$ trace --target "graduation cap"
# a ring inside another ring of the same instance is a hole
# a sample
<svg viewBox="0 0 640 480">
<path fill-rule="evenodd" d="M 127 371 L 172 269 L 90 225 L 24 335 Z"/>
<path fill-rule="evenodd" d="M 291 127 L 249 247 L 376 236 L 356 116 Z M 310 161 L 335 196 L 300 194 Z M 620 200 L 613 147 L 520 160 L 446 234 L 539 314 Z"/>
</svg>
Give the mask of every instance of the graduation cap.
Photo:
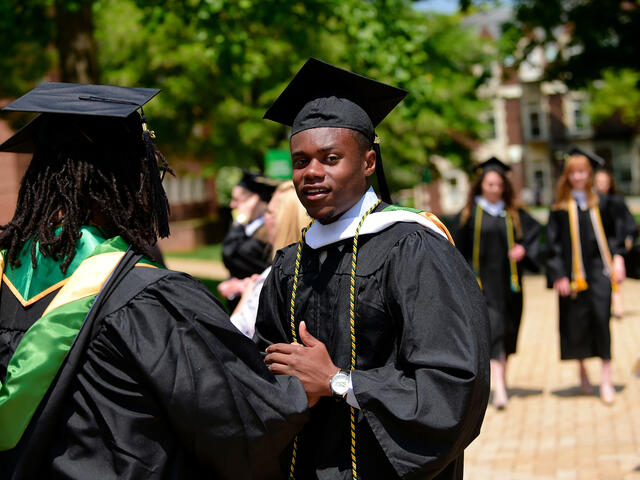
<svg viewBox="0 0 640 480">
<path fill-rule="evenodd" d="M 51 147 L 61 146 L 65 143 L 74 143 L 86 141 L 96 141 L 109 134 L 111 129 L 127 126 L 126 119 L 159 93 L 159 89 L 124 87 L 105 85 L 91 85 L 55 82 L 46 82 L 4 107 L 2 111 L 25 112 L 32 112 L 40 114 L 11 137 L 0 145 L 0 151 L 23 153 L 33 153 L 37 144 L 44 143 Z M 131 126 L 146 128 L 146 123 L 138 117 L 130 120 Z"/>
<path fill-rule="evenodd" d="M 158 216 L 154 219 L 160 236 L 166 237 L 169 233 L 167 200 L 162 185 L 155 148 L 152 141 L 155 136 L 147 127 L 142 106 L 159 93 L 159 89 L 125 87 L 106 85 L 95 85 L 53 82 L 45 82 L 3 108 L 3 111 L 40 113 L 33 120 L 0 145 L 0 151 L 23 153 L 32 153 L 39 149 L 75 152 L 90 148 L 104 149 L 123 144 L 144 149 L 144 154 L 148 161 L 151 177 L 153 209 Z M 136 113 L 140 108 L 141 114 Z"/>
<path fill-rule="evenodd" d="M 382 163 L 378 140 L 375 134 L 375 128 L 409 92 L 337 67 L 314 58 L 310 58 L 299 71 L 265 114 L 264 118 L 292 127 L 292 136 L 304 130 L 323 127 L 346 128 L 361 132 L 371 143 L 376 153 L 376 171 L 383 201 L 391 202 Z"/>
<path fill-rule="evenodd" d="M 489 171 L 496 171 L 504 175 L 511 170 L 511 167 L 504 163 L 494 156 L 479 164 L 474 167 L 474 171 L 479 174 Z"/>
<path fill-rule="evenodd" d="M 263 201 L 268 202 L 271 198 L 276 188 L 280 183 L 276 180 L 252 172 L 247 170 L 243 170 L 243 176 L 237 185 L 242 187 L 253 193 L 258 194 Z"/>
<path fill-rule="evenodd" d="M 586 157 L 589 161 L 594 171 L 598 169 L 602 169 L 605 168 L 606 162 L 603 158 L 596 154 L 582 149 L 576 146 L 572 146 L 567 153 L 565 159 L 571 156 L 582 156 Z"/>
</svg>

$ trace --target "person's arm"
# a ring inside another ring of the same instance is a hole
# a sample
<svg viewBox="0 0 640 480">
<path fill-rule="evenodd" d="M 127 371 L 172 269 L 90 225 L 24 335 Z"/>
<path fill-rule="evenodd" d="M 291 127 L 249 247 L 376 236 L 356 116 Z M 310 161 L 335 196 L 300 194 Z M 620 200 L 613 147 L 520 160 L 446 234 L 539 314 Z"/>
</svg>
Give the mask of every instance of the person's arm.
<svg viewBox="0 0 640 480">
<path fill-rule="evenodd" d="M 287 343 L 291 341 L 288 321 L 289 317 L 289 304 L 290 289 L 287 278 L 281 270 L 284 263 L 284 251 L 277 251 L 271 270 L 262 287 L 256 320 L 254 340 L 262 352 L 270 345 L 276 343 Z"/>
<path fill-rule="evenodd" d="M 423 231 L 406 236 L 390 251 L 380 278 L 381 294 L 398 329 L 398 357 L 394 363 L 371 370 L 356 370 L 351 373 L 356 398 L 380 445 L 398 474 L 403 477 L 430 478 L 461 454 L 466 446 L 478 435 L 486 407 L 489 393 L 489 347 L 488 314 L 484 298 L 471 271 L 451 245 Z"/>
<path fill-rule="evenodd" d="M 383 285 L 380 294 L 397 329 L 395 338 L 384 339 L 398 344 L 398 356 L 391 364 L 368 370 L 351 370 L 351 377 L 356 403 L 363 413 L 389 461 L 400 477 L 431 478 L 457 458 L 478 433 L 487 404 L 489 389 L 489 368 L 488 315 L 484 299 L 475 279 L 460 253 L 448 242 L 424 230 L 407 236 L 389 252 L 384 252 L 386 259 L 385 266 L 376 273 L 378 285 Z M 302 322 L 300 328 L 300 345 L 279 343 L 268 347 L 266 361 L 274 373 L 293 374 L 300 378 L 311 404 L 322 396 L 332 396 L 328 381 L 338 370 L 328 354 L 324 344 L 310 335 Z"/>
<path fill-rule="evenodd" d="M 517 242 L 522 245 L 525 251 L 525 256 L 522 261 L 525 266 L 531 270 L 537 272 L 539 268 L 540 242 L 540 235 L 542 228 L 540 224 L 524 210 L 520 209 L 519 212 L 522 236 Z"/>
<path fill-rule="evenodd" d="M 564 278 L 568 281 L 572 273 L 565 268 L 565 257 L 571 257 L 571 251 L 564 251 L 563 244 L 562 233 L 563 223 L 565 228 L 569 225 L 563 221 L 562 217 L 567 215 L 566 211 L 558 210 L 550 210 L 546 231 L 546 250 L 547 254 L 546 267 L 547 284 L 548 288 L 553 288 L 557 281 Z"/>
<path fill-rule="evenodd" d="M 452 236 L 454 240 L 455 245 L 465 258 L 469 262 L 472 256 L 473 240 L 473 229 L 474 215 L 472 215 L 462 224 L 462 212 L 456 218 L 454 228 L 452 232 Z"/>
<path fill-rule="evenodd" d="M 247 239 L 243 225 L 237 222 L 233 222 L 223 240 L 222 247 L 222 257 L 225 265 L 229 270 L 234 259 L 238 254 L 240 248 Z"/>
<path fill-rule="evenodd" d="M 279 478 L 278 456 L 306 420 L 307 400 L 300 382 L 292 377 L 282 376 L 275 378 L 265 366 L 255 344 L 234 328 L 218 303 L 201 284 L 186 276 L 173 275 L 150 286 L 122 311 L 129 328 L 123 341 L 132 346 L 131 357 L 142 374 L 146 385 L 150 385 L 167 419 L 183 446 L 201 462 L 213 469 L 220 478 Z"/>
<path fill-rule="evenodd" d="M 253 337 L 255 329 L 255 324 L 259 302 L 260 293 L 269 269 L 263 273 L 260 276 L 254 275 L 248 279 L 247 286 L 244 291 L 237 306 L 230 317 L 231 322 L 244 334 L 249 338 Z"/>
</svg>

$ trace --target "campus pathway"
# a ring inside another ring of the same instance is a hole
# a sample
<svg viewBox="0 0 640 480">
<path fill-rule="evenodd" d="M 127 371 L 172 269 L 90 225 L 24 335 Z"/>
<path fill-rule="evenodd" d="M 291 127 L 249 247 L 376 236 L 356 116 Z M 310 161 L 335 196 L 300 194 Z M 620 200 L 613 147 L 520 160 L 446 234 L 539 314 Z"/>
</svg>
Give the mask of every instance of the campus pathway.
<svg viewBox="0 0 640 480">
<path fill-rule="evenodd" d="M 221 262 L 196 260 L 189 259 L 166 257 L 165 262 L 170 269 L 185 272 L 195 277 L 216 280 L 223 280 L 229 278 L 229 273 L 228 271 Z"/>
<path fill-rule="evenodd" d="M 557 300 L 553 291 L 545 289 L 543 276 L 525 277 L 525 309 L 517 354 L 510 358 L 508 374 L 511 396 L 507 409 L 500 412 L 489 406 L 480 435 L 466 451 L 465 480 L 613 480 L 640 479 L 640 379 L 633 377 L 630 372 L 634 360 L 640 350 L 640 281 L 627 280 L 623 286 L 625 313 L 623 320 L 611 320 L 614 385 L 618 391 L 615 404 L 607 407 L 599 400 L 597 386 L 593 396 L 580 395 L 578 388 L 577 362 L 560 362 L 557 326 Z M 593 358 L 587 365 L 592 383 L 598 385 L 600 377 L 600 361 Z"/>
<path fill-rule="evenodd" d="M 592 396 L 581 395 L 578 389 L 578 374 L 576 362 L 560 362 L 557 326 L 557 298 L 551 290 L 546 290 L 543 276 L 528 276 L 524 278 L 525 305 L 518 351 L 510 360 L 508 374 L 511 396 L 507 409 L 499 412 L 491 407 L 487 411 L 481 434 L 465 452 L 465 480 L 640 480 L 640 379 L 632 376 L 630 370 L 635 358 L 640 351 L 640 280 L 627 280 L 623 287 L 625 314 L 623 320 L 611 320 L 614 382 L 618 391 L 615 404 L 607 407 L 599 400 L 597 386 Z M 216 279 L 227 279 L 227 272 L 220 263 L 168 258 L 168 267 L 188 272 L 195 276 Z M 600 376 L 600 361 L 592 358 L 587 364 L 593 385 L 598 385 Z"/>
</svg>

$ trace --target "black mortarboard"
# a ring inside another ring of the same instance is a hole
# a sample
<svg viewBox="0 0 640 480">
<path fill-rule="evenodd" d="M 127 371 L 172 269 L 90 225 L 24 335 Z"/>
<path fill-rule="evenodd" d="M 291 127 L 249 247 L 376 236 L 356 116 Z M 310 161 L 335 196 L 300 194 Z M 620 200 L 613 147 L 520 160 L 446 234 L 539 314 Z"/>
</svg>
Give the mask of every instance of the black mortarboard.
<svg viewBox="0 0 640 480">
<path fill-rule="evenodd" d="M 31 153 L 41 148 L 46 150 L 76 152 L 89 148 L 105 149 L 115 145 L 123 145 L 143 148 L 150 169 L 154 220 L 160 236 L 165 237 L 169 235 L 167 198 L 162 187 L 156 151 L 152 141 L 154 133 L 148 130 L 142 106 L 159 93 L 158 89 L 51 82 L 45 82 L 5 107 L 3 111 L 40 113 L 35 118 L 2 144 L 0 150 L 21 153 Z M 168 166 L 160 154 L 161 160 Z"/>
<path fill-rule="evenodd" d="M 268 202 L 273 194 L 279 182 L 276 180 L 251 172 L 247 170 L 243 170 L 243 176 L 237 185 L 242 187 L 253 193 L 258 194 L 263 201 Z"/>
<path fill-rule="evenodd" d="M 503 174 L 511 170 L 511 167 L 507 165 L 495 157 L 492 157 L 487 160 L 479 164 L 474 167 L 474 171 L 477 173 L 483 173 L 487 171 L 496 171 Z"/>
<path fill-rule="evenodd" d="M 567 153 L 567 157 L 576 155 L 580 155 L 586 157 L 589 161 L 591 165 L 594 170 L 605 168 L 606 163 L 604 159 L 595 153 L 589 152 L 573 145 Z"/>
<path fill-rule="evenodd" d="M 32 153 L 38 140 L 51 141 L 55 136 L 58 143 L 64 141 L 64 135 L 60 138 L 60 131 L 65 130 L 69 133 L 76 133 L 75 138 L 69 138 L 68 141 L 76 141 L 82 137 L 90 140 L 97 132 L 105 132 L 110 125 L 123 125 L 127 123 L 117 119 L 126 119 L 156 95 L 160 89 L 123 87 L 106 85 L 91 85 L 55 82 L 46 82 L 4 107 L 3 111 L 28 112 L 41 113 L 37 117 L 17 132 L 0 146 L 0 151 L 23 153 Z M 52 135 L 54 126 L 57 131 Z"/>
<path fill-rule="evenodd" d="M 292 136 L 306 129 L 325 127 L 347 128 L 360 132 L 372 143 L 377 155 L 376 170 L 383 200 L 390 201 L 379 148 L 375 138 L 375 128 L 409 92 L 334 66 L 311 57 L 302 67 L 263 117 L 292 127 Z"/>
</svg>

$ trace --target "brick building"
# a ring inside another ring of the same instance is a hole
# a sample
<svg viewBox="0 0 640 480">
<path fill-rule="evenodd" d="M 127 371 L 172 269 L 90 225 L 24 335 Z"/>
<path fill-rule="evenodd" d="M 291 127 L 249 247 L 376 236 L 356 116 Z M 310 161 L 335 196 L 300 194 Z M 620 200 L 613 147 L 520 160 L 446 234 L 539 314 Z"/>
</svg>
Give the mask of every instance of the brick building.
<svg viewBox="0 0 640 480">
<path fill-rule="evenodd" d="M 619 188 L 625 195 L 640 195 L 640 136 L 636 130 L 628 128 L 614 118 L 598 126 L 592 126 L 585 110 L 586 97 L 584 92 L 569 90 L 563 83 L 542 81 L 545 64 L 557 53 L 550 49 L 536 48 L 516 70 L 499 64 L 494 65 L 493 77 L 479 91 L 480 95 L 490 100 L 492 108 L 486 114 L 486 120 L 491 123 L 493 135 L 482 144 L 473 154 L 478 161 L 495 156 L 510 164 L 513 170 L 512 178 L 516 187 L 520 190 L 524 201 L 530 204 L 549 204 L 553 199 L 556 180 L 560 172 L 563 154 L 573 145 L 593 151 L 604 158 L 612 172 Z M 470 16 L 465 22 L 471 27 L 478 28 L 483 35 L 496 39 L 500 35 L 502 23 L 511 18 L 512 12 L 511 7 L 504 7 Z M 566 31 L 557 31 L 559 41 L 563 41 Z"/>
</svg>

